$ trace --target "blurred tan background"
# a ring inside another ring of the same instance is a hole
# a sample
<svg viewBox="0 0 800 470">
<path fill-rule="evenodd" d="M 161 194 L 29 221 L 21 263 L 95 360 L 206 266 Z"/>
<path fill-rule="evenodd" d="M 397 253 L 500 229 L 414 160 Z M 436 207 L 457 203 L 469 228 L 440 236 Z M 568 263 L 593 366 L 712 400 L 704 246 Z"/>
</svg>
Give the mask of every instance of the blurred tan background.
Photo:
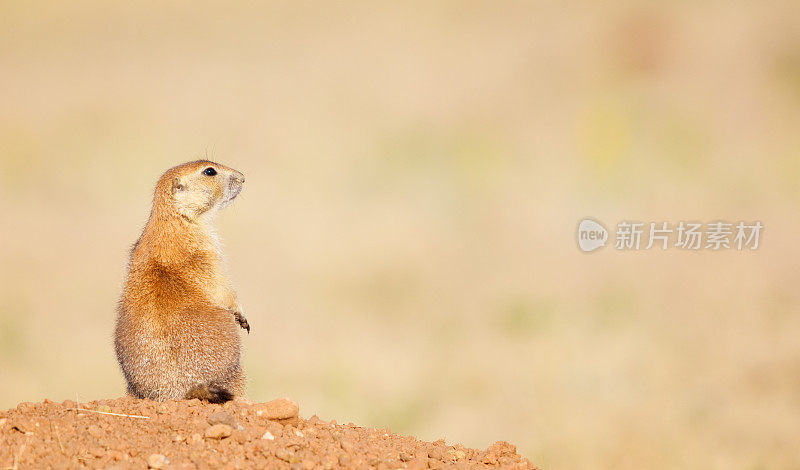
<svg viewBox="0 0 800 470">
<path fill-rule="evenodd" d="M 262 401 L 287 394 L 301 403 L 301 413 L 484 448 L 500 438 L 517 444 L 521 453 L 546 469 L 758 469 L 796 468 L 800 458 L 800 241 L 800 3 L 784 2 L 374 2 L 275 2 L 267 4 L 20 2 L 0 3 L 0 366 L 0 409 L 21 401 L 111 398 L 125 393 L 110 339 L 128 250 L 146 221 L 155 179 L 173 164 L 206 156 L 241 170 L 248 177 L 244 193 L 217 221 L 252 334 L 244 339 L 250 398 Z M 575 224 L 587 215 L 613 226 L 619 221 L 763 221 L 762 247 L 754 252 L 618 252 L 609 247 L 587 256 L 575 246 Z"/>
</svg>

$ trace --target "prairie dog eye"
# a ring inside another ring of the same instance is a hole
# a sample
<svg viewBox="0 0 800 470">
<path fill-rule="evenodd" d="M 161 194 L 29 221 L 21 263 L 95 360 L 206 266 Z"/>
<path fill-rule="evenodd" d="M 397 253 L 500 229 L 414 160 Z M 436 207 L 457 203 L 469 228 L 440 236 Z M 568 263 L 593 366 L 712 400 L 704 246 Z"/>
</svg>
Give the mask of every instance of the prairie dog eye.
<svg viewBox="0 0 800 470">
<path fill-rule="evenodd" d="M 211 167 L 204 169 L 203 174 L 204 174 L 208 176 L 213 176 L 217 174 L 217 171 L 213 168 Z"/>
</svg>

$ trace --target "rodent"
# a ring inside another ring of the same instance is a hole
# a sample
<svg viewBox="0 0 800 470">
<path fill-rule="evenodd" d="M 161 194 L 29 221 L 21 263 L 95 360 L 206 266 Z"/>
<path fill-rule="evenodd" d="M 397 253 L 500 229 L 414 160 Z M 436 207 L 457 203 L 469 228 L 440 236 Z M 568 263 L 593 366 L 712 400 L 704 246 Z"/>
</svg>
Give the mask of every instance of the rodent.
<svg viewBox="0 0 800 470">
<path fill-rule="evenodd" d="M 244 393 L 245 379 L 240 363 L 239 327 L 251 331 L 235 292 L 222 266 L 222 253 L 212 225 L 215 213 L 230 204 L 242 190 L 245 177 L 239 171 L 208 160 L 199 160 L 176 166 L 166 171 L 157 182 L 150 216 L 141 235 L 131 249 L 127 275 L 119 302 L 114 341 L 117 358 L 126 380 L 128 395 L 157 400 L 198 398 L 216 403 L 225 402 Z"/>
</svg>

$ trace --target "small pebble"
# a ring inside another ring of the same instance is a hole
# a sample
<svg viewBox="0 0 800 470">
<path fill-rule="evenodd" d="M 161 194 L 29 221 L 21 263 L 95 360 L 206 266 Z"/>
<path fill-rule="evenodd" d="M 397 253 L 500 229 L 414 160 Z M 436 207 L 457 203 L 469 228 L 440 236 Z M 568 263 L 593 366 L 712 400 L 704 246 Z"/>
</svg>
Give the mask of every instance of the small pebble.
<svg viewBox="0 0 800 470">
<path fill-rule="evenodd" d="M 256 405 L 256 414 L 271 420 L 278 420 L 289 419 L 297 417 L 299 412 L 299 407 L 293 400 L 286 398 L 279 398 L 266 403 Z"/>
<path fill-rule="evenodd" d="M 244 397 L 239 396 L 234 398 L 233 401 L 235 404 L 241 407 L 248 407 L 253 405 L 254 403 L 253 401 L 248 399 Z"/>
<path fill-rule="evenodd" d="M 266 431 L 264 435 L 263 434 L 262 439 L 270 440 L 274 440 L 275 438 L 273 434 L 269 431 Z"/>
<path fill-rule="evenodd" d="M 407 464 L 406 468 L 410 470 L 423 470 L 428 468 L 428 464 L 427 459 L 416 459 L 409 462 Z"/>
<path fill-rule="evenodd" d="M 237 428 L 238 424 L 236 420 L 232 414 L 226 411 L 218 411 L 211 414 L 208 418 L 208 423 L 212 425 L 219 424 L 226 424 L 233 428 Z"/>
<path fill-rule="evenodd" d="M 205 434 L 205 438 L 216 439 L 223 439 L 231 436 L 232 432 L 232 428 L 228 425 L 224 424 L 216 424 L 206 429 Z"/>
<path fill-rule="evenodd" d="M 323 469 L 327 470 L 331 470 L 338 464 L 338 460 L 335 456 L 329 455 L 328 455 L 324 457 L 323 462 Z"/>
<path fill-rule="evenodd" d="M 286 462 L 290 462 L 293 456 L 293 453 L 286 449 L 283 448 L 275 450 L 275 457 Z"/>
<path fill-rule="evenodd" d="M 151 454 L 147 460 L 149 468 L 160 469 L 169 464 L 169 459 L 165 456 L 161 454 Z"/>
<path fill-rule="evenodd" d="M 429 459 L 428 462 L 428 468 L 433 469 L 439 469 L 444 467 L 444 463 L 442 461 L 434 459 Z"/>
<path fill-rule="evenodd" d="M 237 429 L 233 431 L 232 435 L 232 439 L 236 442 L 240 444 L 245 444 L 249 439 L 247 433 L 243 432 L 242 431 Z"/>
<path fill-rule="evenodd" d="M 346 452 L 351 453 L 353 453 L 352 452 L 354 448 L 354 443 L 351 441 L 347 439 L 342 439 L 340 443 L 341 448 Z"/>
<path fill-rule="evenodd" d="M 87 431 L 93 438 L 97 439 L 101 437 L 105 434 L 99 426 L 95 425 L 90 425 Z"/>
</svg>

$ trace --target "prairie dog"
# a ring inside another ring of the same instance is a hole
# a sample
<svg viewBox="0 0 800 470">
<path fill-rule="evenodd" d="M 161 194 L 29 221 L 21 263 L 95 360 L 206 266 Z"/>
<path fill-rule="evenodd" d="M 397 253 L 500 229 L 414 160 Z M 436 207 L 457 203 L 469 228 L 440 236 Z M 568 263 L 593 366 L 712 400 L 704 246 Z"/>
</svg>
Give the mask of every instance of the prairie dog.
<svg viewBox="0 0 800 470">
<path fill-rule="evenodd" d="M 245 178 L 239 171 L 211 161 L 201 160 L 179 165 L 166 171 L 157 182 L 151 213 L 143 232 L 131 250 L 127 276 L 119 303 L 115 335 L 115 347 L 117 358 L 127 382 L 128 395 L 157 400 L 199 398 L 214 402 L 224 402 L 244 393 L 244 377 L 240 365 L 240 341 L 238 328 L 250 329 L 233 288 L 222 267 L 222 254 L 211 223 L 216 212 L 230 204 L 241 191 Z"/>
</svg>

